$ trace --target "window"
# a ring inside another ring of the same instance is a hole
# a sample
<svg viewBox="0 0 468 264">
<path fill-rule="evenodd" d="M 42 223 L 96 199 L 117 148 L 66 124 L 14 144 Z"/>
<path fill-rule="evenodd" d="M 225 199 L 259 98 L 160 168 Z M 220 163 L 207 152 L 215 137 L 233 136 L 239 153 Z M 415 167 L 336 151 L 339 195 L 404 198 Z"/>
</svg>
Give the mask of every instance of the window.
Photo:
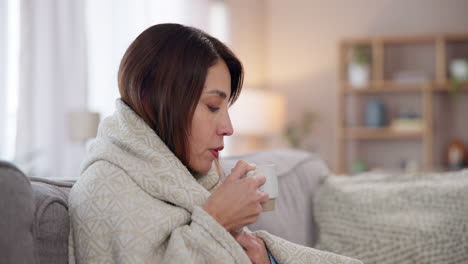
<svg viewBox="0 0 468 264">
<path fill-rule="evenodd" d="M 19 26 L 20 22 L 19 17 L 20 14 L 19 1 L 11 0 L 0 1 L 0 159 L 13 160 L 15 144 L 17 103 L 18 101 L 19 79 L 19 62 L 20 30 Z"/>
<path fill-rule="evenodd" d="M 114 110 L 114 100 L 119 97 L 117 85 L 117 73 L 120 61 L 126 49 L 137 35 L 151 25 L 168 22 L 194 26 L 204 30 L 225 42 L 228 42 L 227 20 L 224 2 L 220 0 L 170 0 L 143 0 L 139 1 L 125 0 L 86 0 L 85 18 L 86 22 L 87 53 L 87 70 L 88 74 L 87 87 L 87 98 L 89 110 L 99 112 L 104 117 L 112 114 Z M 0 0 L 0 159 L 13 160 L 15 156 L 17 117 L 19 86 L 21 34 L 20 19 L 20 1 L 14 0 Z"/>
<path fill-rule="evenodd" d="M 99 112 L 102 118 L 111 115 L 114 110 L 114 100 L 119 97 L 117 82 L 117 74 L 120 61 L 131 42 L 144 30 L 152 25 L 160 23 L 178 23 L 197 27 L 204 30 L 223 41 L 227 42 L 227 20 L 224 2 L 219 0 L 173 0 L 169 1 L 163 0 L 144 0 L 140 1 L 122 0 L 118 1 L 110 0 L 86 0 L 88 55 L 88 105 L 90 110 Z"/>
</svg>

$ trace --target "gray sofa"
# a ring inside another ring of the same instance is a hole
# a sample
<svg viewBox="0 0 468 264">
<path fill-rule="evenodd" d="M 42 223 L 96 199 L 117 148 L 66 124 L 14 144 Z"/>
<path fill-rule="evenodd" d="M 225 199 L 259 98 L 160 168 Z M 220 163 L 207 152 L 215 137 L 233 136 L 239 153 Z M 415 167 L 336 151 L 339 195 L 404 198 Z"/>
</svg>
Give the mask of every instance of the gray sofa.
<svg viewBox="0 0 468 264">
<path fill-rule="evenodd" d="M 0 235 L 0 263 L 68 263 L 68 248 L 67 244 L 69 225 L 67 206 L 68 193 L 74 182 L 69 181 L 53 181 L 45 179 L 31 178 L 26 177 L 20 170 L 10 163 L 0 161 Z"/>
<path fill-rule="evenodd" d="M 69 191 L 73 185 L 74 181 L 31 178 L 26 177 L 20 170 L 10 163 L 0 161 L 0 263 L 26 263 L 30 264 L 39 263 L 43 264 L 68 263 L 68 239 L 69 225 L 67 201 Z M 257 222 L 249 227 L 253 230 L 262 229 L 296 243 L 312 247 L 317 241 L 317 231 L 313 214 L 313 196 L 323 175 L 328 174 L 328 169 L 321 159 L 314 155 L 304 152 L 289 150 L 273 151 L 259 152 L 235 157 L 225 158 L 220 161 L 224 170 L 233 167 L 237 160 L 244 159 L 251 163 L 276 163 L 277 167 L 280 197 L 277 201 L 276 210 L 272 212 L 263 213 Z"/>
</svg>

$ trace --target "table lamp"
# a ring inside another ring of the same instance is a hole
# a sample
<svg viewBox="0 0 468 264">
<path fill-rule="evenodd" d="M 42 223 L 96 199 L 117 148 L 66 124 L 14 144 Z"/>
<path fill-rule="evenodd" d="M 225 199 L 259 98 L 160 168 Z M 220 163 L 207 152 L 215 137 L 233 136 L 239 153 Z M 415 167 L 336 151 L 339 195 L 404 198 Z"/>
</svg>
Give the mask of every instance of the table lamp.
<svg viewBox="0 0 468 264">
<path fill-rule="evenodd" d="M 88 139 L 96 137 L 98 127 L 100 119 L 99 117 L 99 113 L 95 112 L 85 111 L 75 111 L 69 113 L 69 136 L 70 140 L 75 141 L 79 141 L 85 143 Z"/>
<path fill-rule="evenodd" d="M 282 132 L 284 128 L 285 112 L 286 104 L 283 96 L 270 90 L 258 89 L 244 89 L 238 99 L 229 110 L 232 124 L 234 129 L 234 133 L 231 142 L 231 154 L 235 154 L 249 152 L 267 148 L 266 140 L 271 136 Z"/>
</svg>

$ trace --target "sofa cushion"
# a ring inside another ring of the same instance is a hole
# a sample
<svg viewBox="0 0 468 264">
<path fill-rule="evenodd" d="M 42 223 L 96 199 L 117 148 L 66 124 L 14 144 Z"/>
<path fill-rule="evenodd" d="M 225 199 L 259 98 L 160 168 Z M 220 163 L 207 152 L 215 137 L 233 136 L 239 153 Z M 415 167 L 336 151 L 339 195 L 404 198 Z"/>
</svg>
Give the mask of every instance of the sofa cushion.
<svg viewBox="0 0 468 264">
<path fill-rule="evenodd" d="M 1 215 L 0 220 L 0 263 L 10 264 L 11 263 L 19 264 L 24 263 L 35 263 L 34 246 L 34 241 L 32 231 L 32 227 L 34 219 L 34 206 L 32 190 L 30 183 L 25 175 L 13 165 L 7 162 L 0 161 L 0 211 Z"/>
<path fill-rule="evenodd" d="M 30 178 L 35 202 L 35 219 L 33 227 L 33 233 L 35 238 L 37 255 L 40 263 L 68 263 L 68 241 L 69 227 L 68 206 L 67 204 L 69 191 L 72 186 L 72 182 L 55 181 L 37 178 Z"/>
<path fill-rule="evenodd" d="M 233 168 L 238 160 L 244 160 L 250 163 L 261 164 L 272 163 L 276 164 L 277 170 L 279 189 L 279 197 L 276 201 L 276 207 L 274 211 L 262 213 L 257 222 L 248 226 L 252 230 L 265 230 L 270 233 L 295 243 L 311 247 L 315 245 L 318 235 L 318 231 L 314 218 L 313 198 L 320 184 L 320 179 L 329 173 L 329 170 L 321 158 L 316 155 L 302 151 L 290 150 L 268 150 L 270 151 L 257 152 L 240 156 L 225 158 L 221 160 L 221 164 L 226 175 L 230 173 L 231 168 Z"/>
</svg>

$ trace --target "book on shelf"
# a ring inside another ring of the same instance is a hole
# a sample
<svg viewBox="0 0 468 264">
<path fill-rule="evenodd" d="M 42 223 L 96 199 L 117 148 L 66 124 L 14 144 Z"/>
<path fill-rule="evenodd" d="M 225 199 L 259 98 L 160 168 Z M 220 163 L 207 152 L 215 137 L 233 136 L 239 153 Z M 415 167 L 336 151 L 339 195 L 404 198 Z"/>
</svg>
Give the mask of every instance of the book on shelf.
<svg viewBox="0 0 468 264">
<path fill-rule="evenodd" d="M 391 129 L 396 132 L 421 132 L 423 129 L 424 123 L 422 119 L 420 118 L 395 118 L 391 123 Z"/>
<path fill-rule="evenodd" d="M 393 80 L 394 84 L 405 85 L 421 85 L 429 82 L 431 78 L 429 74 L 421 71 L 400 71 L 393 74 Z"/>
</svg>

